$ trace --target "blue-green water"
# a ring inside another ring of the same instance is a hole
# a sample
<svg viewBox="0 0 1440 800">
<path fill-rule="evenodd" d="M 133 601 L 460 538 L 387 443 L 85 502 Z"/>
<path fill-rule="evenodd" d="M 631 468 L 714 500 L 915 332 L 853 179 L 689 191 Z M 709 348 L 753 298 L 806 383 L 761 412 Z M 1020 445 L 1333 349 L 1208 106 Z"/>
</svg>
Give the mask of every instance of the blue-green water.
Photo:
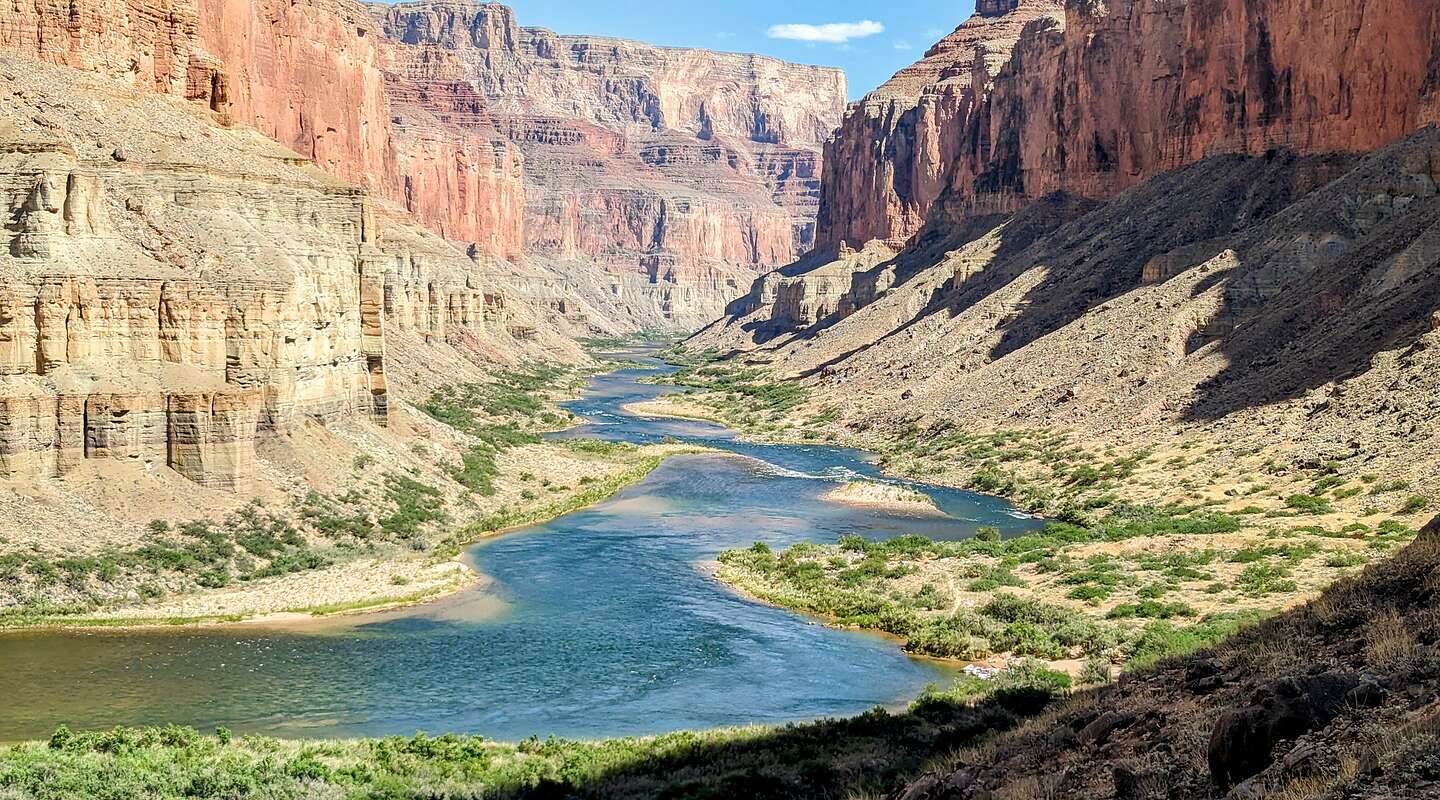
<svg viewBox="0 0 1440 800">
<path fill-rule="evenodd" d="M 762 540 L 780 546 L 802 541 L 833 541 L 846 532 L 880 539 L 913 531 L 937 538 L 964 538 L 982 524 L 1015 533 L 1038 525 L 994 498 L 924 486 L 952 519 L 918 519 L 824 503 L 818 497 L 849 476 L 878 474 L 862 452 L 841 448 L 740 443 L 720 425 L 627 416 L 620 406 L 669 390 L 635 382 L 652 369 L 629 369 L 597 377 L 584 397 L 568 405 L 589 423 L 561 435 L 646 443 L 670 436 L 739 453 L 670 459 L 646 479 L 600 505 L 475 546 L 466 555 L 494 584 L 432 605 L 315 628 L 245 627 L 127 632 L 21 632 L 0 636 L 0 741 L 45 736 L 59 723 L 82 727 L 171 722 L 301 737 L 456 731 L 507 739 L 550 735 L 595 737 L 854 714 L 878 704 L 897 705 L 948 674 L 943 667 L 904 656 L 894 642 L 868 634 L 827 628 L 799 615 L 742 600 L 708 578 L 701 567 L 722 550 Z"/>
</svg>

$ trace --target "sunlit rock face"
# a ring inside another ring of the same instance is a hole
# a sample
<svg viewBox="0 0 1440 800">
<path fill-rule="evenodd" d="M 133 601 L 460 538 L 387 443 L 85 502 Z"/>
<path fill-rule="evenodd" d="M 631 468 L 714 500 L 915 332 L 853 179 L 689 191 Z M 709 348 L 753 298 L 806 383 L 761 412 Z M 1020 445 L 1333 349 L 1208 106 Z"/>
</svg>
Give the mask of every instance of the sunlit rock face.
<svg viewBox="0 0 1440 800">
<path fill-rule="evenodd" d="M 838 70 L 800 66 L 756 56 L 648 46 L 637 42 L 568 35 L 519 26 L 511 9 L 495 4 L 436 2 L 371 7 L 391 47 L 392 96 L 396 98 L 399 138 L 444 139 L 489 123 L 524 154 L 523 251 L 555 261 L 599 264 L 613 292 L 648 318 L 683 326 L 698 325 L 719 314 L 727 301 L 743 293 L 756 272 L 794 260 L 813 245 L 822 144 L 839 122 L 845 101 L 844 77 Z"/>
<path fill-rule="evenodd" d="M 874 244 L 898 253 L 908 246 L 917 252 L 1056 193 L 1093 200 L 1105 200 L 1160 174 L 1220 154 L 1260 155 L 1285 150 L 1304 155 L 1370 152 L 1440 119 L 1440 6 L 1426 0 L 1405 0 L 1381 14 L 1366 14 L 1364 4 L 1327 0 L 1307 4 L 1291 0 L 1113 0 L 991 0 L 919 60 L 850 108 L 836 136 L 827 143 L 815 249 L 828 257 L 806 259 L 756 283 L 746 301 L 731 307 L 729 318 L 759 316 L 751 330 L 793 330 L 812 325 L 817 311 L 843 315 L 883 294 L 894 270 L 846 255 Z M 1178 267 L 1156 262 L 1152 278 Z M 849 292 L 839 293 L 848 272 L 854 278 Z"/>
<path fill-rule="evenodd" d="M 1034 20 L 1060 20 L 1063 15 L 1063 0 L 995 0 L 978 4 L 976 14 L 931 48 L 920 61 L 904 69 L 849 109 L 837 135 L 825 146 L 825 170 L 817 236 L 819 248 L 833 248 L 843 243 L 856 248 L 877 239 L 897 250 L 922 226 L 932 205 L 947 186 L 954 165 L 982 146 L 974 136 L 988 110 L 987 99 L 995 77 L 1007 62 L 1026 25 Z"/>
<path fill-rule="evenodd" d="M 234 76 L 263 67 L 275 75 L 321 74 L 331 63 L 351 64 L 340 45 L 280 70 L 275 41 L 257 45 L 240 67 L 222 62 L 201 43 L 200 13 L 192 2 L 152 11 L 95 0 L 61 5 L 30 4 L 0 25 L 0 194 L 7 222 L 0 234 L 0 479 L 51 480 L 85 465 L 121 460 L 175 471 L 207 486 L 244 491 L 253 479 L 256 441 L 308 424 L 389 423 L 386 328 L 414 331 L 425 342 L 455 338 L 478 342 L 487 353 L 516 360 L 549 347 L 575 352 L 507 279 L 505 261 L 481 247 L 467 254 L 358 187 L 326 174 L 351 169 L 368 180 L 367 158 L 391 159 L 383 147 L 372 153 L 364 140 L 333 142 L 349 119 L 363 133 L 371 117 L 346 117 L 341 103 L 329 106 L 337 116 L 303 114 L 306 93 L 324 99 L 323 86 L 297 79 L 298 138 L 317 164 L 236 120 L 242 110 L 259 124 L 285 115 L 266 111 L 265 80 L 237 83 Z M 348 97 L 343 70 L 336 71 L 336 95 Z M 357 93 L 386 86 L 357 79 Z"/>
</svg>

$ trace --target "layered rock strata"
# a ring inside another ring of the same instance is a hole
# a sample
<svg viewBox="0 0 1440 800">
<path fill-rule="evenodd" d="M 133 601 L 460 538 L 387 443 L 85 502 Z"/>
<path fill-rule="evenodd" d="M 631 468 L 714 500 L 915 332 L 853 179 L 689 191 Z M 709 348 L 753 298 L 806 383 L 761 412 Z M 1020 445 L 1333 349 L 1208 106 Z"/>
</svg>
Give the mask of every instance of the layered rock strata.
<svg viewBox="0 0 1440 800">
<path fill-rule="evenodd" d="M 1440 119 L 1440 7 L 1424 0 L 1410 0 L 1381 14 L 1337 0 L 1304 6 L 1291 0 L 1226 0 L 1067 2 L 1044 0 L 1001 0 L 979 4 L 976 14 L 925 56 L 850 110 L 835 141 L 828 145 L 817 240 L 822 250 L 877 239 L 894 249 L 908 243 L 922 249 L 1056 193 L 1102 201 L 1168 170 L 1221 154 L 1368 152 Z M 849 307 L 877 292 L 862 284 Z M 790 312 L 776 308 L 772 327 L 785 325 Z M 923 230 L 928 242 L 911 242 Z M 815 280 L 833 284 L 829 273 Z"/>
<path fill-rule="evenodd" d="M 610 294 L 644 323 L 686 326 L 708 321 L 744 289 L 757 271 L 793 260 L 810 248 L 814 235 L 821 144 L 841 118 L 846 88 L 838 70 L 798 66 L 756 56 L 656 47 L 628 41 L 564 35 L 518 25 L 513 12 L 502 5 L 461 2 L 426 2 L 373 6 L 374 17 L 391 42 L 391 85 L 405 139 L 454 140 L 491 125 L 524 153 L 523 249 L 564 271 L 598 263 Z M 472 238 L 457 221 L 448 231 L 460 238 Z"/>
<path fill-rule="evenodd" d="M 10 210 L 0 260 L 0 477 L 37 480 L 64 476 L 84 463 L 120 459 L 171 469 L 207 486 L 244 491 L 253 475 L 256 440 L 312 422 L 324 425 L 357 418 L 384 425 L 389 417 L 385 336 L 387 326 L 416 331 L 428 339 L 477 334 L 512 352 L 566 346 L 503 282 L 480 277 L 497 268 L 489 256 L 468 257 L 365 194 L 316 170 L 302 157 L 247 128 L 223 128 L 207 106 L 145 88 L 124 88 L 106 75 L 45 66 L 31 59 L 0 54 L 0 94 L 7 112 L 0 124 L 0 201 Z"/>
<path fill-rule="evenodd" d="M 1015 2 L 979 2 L 975 15 L 927 51 L 921 60 L 895 75 L 848 110 L 837 134 L 825 145 L 825 169 L 818 223 L 817 245 L 822 251 L 845 244 L 858 250 L 871 240 L 879 240 L 897 251 L 924 224 L 931 206 L 947 186 L 954 164 L 983 146 L 970 135 L 984 124 L 990 90 L 1027 25 L 1038 20 L 1061 20 L 1064 0 L 1016 0 Z"/>
</svg>

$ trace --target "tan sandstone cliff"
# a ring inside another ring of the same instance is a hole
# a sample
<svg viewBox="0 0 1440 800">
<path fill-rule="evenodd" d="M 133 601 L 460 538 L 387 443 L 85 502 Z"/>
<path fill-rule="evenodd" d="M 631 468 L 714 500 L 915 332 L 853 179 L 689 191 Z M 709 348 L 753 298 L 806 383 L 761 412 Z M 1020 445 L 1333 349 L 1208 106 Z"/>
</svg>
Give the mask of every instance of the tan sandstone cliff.
<svg viewBox="0 0 1440 800">
<path fill-rule="evenodd" d="M 244 491 L 254 476 L 256 443 L 302 424 L 361 419 L 383 426 L 389 418 L 386 330 L 405 331 L 436 341 L 473 335 L 489 340 L 500 357 L 550 352 L 573 358 L 579 353 L 524 302 L 494 258 L 479 251 L 471 257 L 249 127 L 232 126 L 230 73 L 200 43 L 197 6 L 180 3 L 159 10 L 98 0 L 61 9 L 38 5 L 5 19 L 0 77 L 0 195 L 8 211 L 0 266 L 0 477 L 38 481 L 62 477 L 88 462 L 108 460 L 170 469 L 203 485 Z"/>
</svg>

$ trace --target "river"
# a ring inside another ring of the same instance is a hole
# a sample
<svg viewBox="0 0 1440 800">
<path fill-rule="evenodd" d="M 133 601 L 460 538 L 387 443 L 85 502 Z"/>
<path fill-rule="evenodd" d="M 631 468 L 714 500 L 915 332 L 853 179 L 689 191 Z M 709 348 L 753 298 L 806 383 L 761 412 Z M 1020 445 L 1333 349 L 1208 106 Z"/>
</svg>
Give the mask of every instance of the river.
<svg viewBox="0 0 1440 800">
<path fill-rule="evenodd" d="M 802 541 L 832 542 L 848 532 L 879 539 L 912 532 L 943 539 L 967 538 L 980 525 L 995 525 L 1009 536 L 1039 525 L 996 498 L 912 483 L 931 495 L 950 518 L 919 519 L 825 502 L 819 496 L 853 475 L 880 476 L 865 452 L 833 446 L 747 444 L 723 426 L 686 420 L 639 418 L 621 407 L 675 389 L 637 382 L 666 368 L 642 348 L 617 354 L 645 364 L 597 376 L 569 407 L 587 422 L 555 436 L 647 443 L 669 437 L 715 447 L 724 453 L 676 457 L 602 504 L 471 546 L 464 556 L 493 582 L 434 604 L 318 626 L 242 626 L 124 631 L 21 631 L 0 635 L 0 741 L 45 737 L 61 722 L 77 729 L 172 722 L 207 728 L 223 725 L 240 732 L 309 738 L 456 731 L 512 741 L 533 735 L 593 738 L 750 723 L 775 723 L 854 714 L 876 705 L 896 706 L 952 674 L 945 666 L 904 656 L 894 641 L 861 632 L 832 629 L 799 615 L 743 600 L 708 578 L 702 567 L 724 549 L 765 541 L 778 548 Z"/>
</svg>

